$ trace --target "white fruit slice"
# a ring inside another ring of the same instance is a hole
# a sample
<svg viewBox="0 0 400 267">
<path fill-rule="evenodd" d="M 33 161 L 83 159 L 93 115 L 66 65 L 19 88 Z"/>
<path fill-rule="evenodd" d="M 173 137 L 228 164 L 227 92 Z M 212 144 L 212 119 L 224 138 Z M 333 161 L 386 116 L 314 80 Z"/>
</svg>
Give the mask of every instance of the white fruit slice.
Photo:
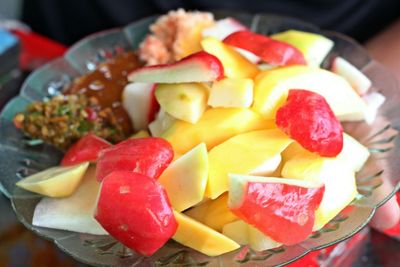
<svg viewBox="0 0 400 267">
<path fill-rule="evenodd" d="M 251 248 L 256 251 L 261 251 L 278 247 L 283 244 L 277 242 L 273 240 L 269 237 L 264 234 L 254 227 L 240 220 L 234 222 L 227 224 L 223 227 L 223 234 L 232 239 L 241 245 L 250 245 Z"/>
<path fill-rule="evenodd" d="M 309 66 L 319 67 L 322 62 L 334 45 L 333 41 L 323 36 L 318 34 L 300 31 L 294 30 L 289 30 L 284 32 L 283 32 L 272 35 L 271 38 L 288 43 L 294 46 L 300 50 L 303 54 Z"/>
<path fill-rule="evenodd" d="M 207 28 L 202 31 L 202 36 L 205 37 L 213 37 L 217 39 L 222 40 L 232 33 L 239 31 L 248 30 L 248 28 L 235 19 L 229 17 L 224 19 L 219 20 L 212 26 Z"/>
<path fill-rule="evenodd" d="M 156 98 L 162 108 L 168 113 L 172 116 L 176 118 L 193 124 L 197 122 L 200 118 L 207 107 L 208 89 L 205 85 L 198 83 L 182 83 L 180 84 L 158 84 L 155 93 Z"/>
<path fill-rule="evenodd" d="M 242 108 L 246 108 L 250 107 L 253 101 L 253 90 L 254 84 L 252 79 L 225 78 L 219 81 L 214 82 L 212 86 L 210 91 L 210 95 L 208 101 L 208 105 L 212 107 L 223 107 L 227 108 L 232 107 Z"/>
<path fill-rule="evenodd" d="M 376 118 L 379 108 L 382 106 L 386 99 L 385 96 L 377 92 L 373 92 L 364 96 L 363 97 L 363 101 L 364 100 L 366 104 L 366 108 L 364 113 L 365 119 L 365 121 L 369 124 L 373 124 Z"/>
<path fill-rule="evenodd" d="M 76 190 L 85 174 L 86 171 L 89 165 L 89 161 L 81 164 L 71 166 L 63 167 L 59 166 L 50 168 L 25 178 L 16 183 L 17 186 L 29 191 L 31 191 L 43 195 L 51 197 L 65 197 L 70 195 Z"/>
<path fill-rule="evenodd" d="M 149 117 L 152 107 L 153 90 L 155 85 L 152 83 L 129 83 L 124 89 L 122 95 L 122 102 L 123 106 L 127 112 L 132 122 L 135 131 L 143 130 L 147 129 L 147 125 L 149 124 Z"/>
<path fill-rule="evenodd" d="M 208 158 L 206 145 L 202 143 L 180 157 L 166 168 L 158 180 L 164 187 L 167 193 L 172 206 L 176 211 L 180 212 L 189 208 L 199 203 L 203 200 L 208 176 Z"/>
<path fill-rule="evenodd" d="M 343 163 L 347 165 L 356 172 L 360 171 L 368 159 L 370 155 L 370 154 L 369 150 L 355 139 L 349 135 L 345 133 L 343 135 L 343 148 L 339 155 L 335 158 L 342 161 Z"/>
<path fill-rule="evenodd" d="M 236 242 L 241 245 L 247 245 L 250 243 L 248 233 L 248 224 L 240 220 L 238 220 L 227 224 L 223 227 L 222 232 L 223 234 Z"/>
<path fill-rule="evenodd" d="M 101 184 L 95 179 L 95 167 L 91 165 L 88 169 L 83 179 L 82 183 L 74 194 L 66 198 L 57 199 L 44 197 L 37 205 L 34 212 L 32 224 L 35 226 L 51 228 L 98 235 L 107 235 L 107 233 L 93 217 L 98 192 Z"/>
<path fill-rule="evenodd" d="M 149 129 L 152 137 L 160 137 L 169 127 L 173 125 L 176 120 L 177 119 L 168 114 L 161 108 L 159 112 L 157 113 L 156 118 L 156 119 L 149 124 Z"/>
<path fill-rule="evenodd" d="M 368 90 L 371 86 L 372 83 L 370 79 L 358 69 L 348 61 L 341 57 L 336 57 L 333 62 L 332 69 L 333 72 L 345 78 L 359 95 L 364 95 Z"/>
</svg>

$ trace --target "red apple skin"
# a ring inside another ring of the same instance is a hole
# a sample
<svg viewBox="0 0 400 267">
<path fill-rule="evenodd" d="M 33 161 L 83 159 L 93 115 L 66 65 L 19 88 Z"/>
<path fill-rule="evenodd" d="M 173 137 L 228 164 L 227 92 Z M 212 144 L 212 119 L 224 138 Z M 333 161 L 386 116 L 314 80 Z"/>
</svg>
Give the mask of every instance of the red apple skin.
<svg viewBox="0 0 400 267">
<path fill-rule="evenodd" d="M 180 68 L 188 64 L 196 64 L 197 68 L 204 70 L 204 74 L 203 77 L 192 77 L 193 79 L 185 82 L 202 82 L 219 80 L 224 77 L 224 69 L 222 64 L 218 58 L 204 51 L 201 51 L 190 55 L 174 63 L 149 66 L 143 67 L 135 70 L 128 75 L 128 80 L 134 82 L 137 76 L 143 73 L 148 74 L 155 70 L 164 70 L 166 75 L 171 75 L 171 73 L 176 73 L 176 68 Z M 181 82 L 178 75 L 176 82 L 177 83 Z"/>
<path fill-rule="evenodd" d="M 252 225 L 265 234 L 280 243 L 287 245 L 294 245 L 306 239 L 312 232 L 315 216 L 315 211 L 318 207 L 322 199 L 324 192 L 324 187 L 314 188 L 307 188 L 280 183 L 270 183 L 248 182 L 244 189 L 244 198 L 239 205 L 230 208 L 234 214 L 246 222 Z"/>
<path fill-rule="evenodd" d="M 153 138 L 148 138 L 128 139 L 110 148 L 101 151 L 98 161 L 96 171 L 96 178 L 100 181 L 110 173 L 117 170 L 123 170 L 133 172 L 140 173 L 156 180 L 173 159 L 174 153 L 171 145 L 165 139 L 152 137 Z"/>
<path fill-rule="evenodd" d="M 127 171 L 116 171 L 109 174 L 102 182 L 95 214 L 95 218 L 109 234 L 126 246 L 140 254 L 150 256 L 166 243 L 175 233 L 178 225 L 176 221 L 167 195 L 163 187 L 155 180 L 141 174 Z"/>
<path fill-rule="evenodd" d="M 287 43 L 275 40 L 272 39 L 266 36 L 249 31 L 239 31 L 233 33 L 225 38 L 223 42 L 229 45 L 243 49 L 253 53 L 268 63 L 272 65 L 278 65 L 282 66 L 291 65 L 305 65 L 306 61 L 301 51 L 295 47 Z"/>
<path fill-rule="evenodd" d="M 96 162 L 98 158 L 99 153 L 104 149 L 108 148 L 112 146 L 109 142 L 91 133 L 88 133 L 79 140 L 73 145 L 69 149 L 64 156 L 60 164 L 62 166 L 67 166 L 74 165 L 88 161 L 91 162 Z"/>
<path fill-rule="evenodd" d="M 343 145 L 343 130 L 342 126 L 323 96 L 313 92 L 305 90 L 295 89 L 297 90 L 290 90 L 285 104 L 279 108 L 276 114 L 276 124 L 279 128 L 293 139 L 297 141 L 306 149 L 312 152 L 315 152 L 324 157 L 335 157 L 342 151 Z"/>
</svg>

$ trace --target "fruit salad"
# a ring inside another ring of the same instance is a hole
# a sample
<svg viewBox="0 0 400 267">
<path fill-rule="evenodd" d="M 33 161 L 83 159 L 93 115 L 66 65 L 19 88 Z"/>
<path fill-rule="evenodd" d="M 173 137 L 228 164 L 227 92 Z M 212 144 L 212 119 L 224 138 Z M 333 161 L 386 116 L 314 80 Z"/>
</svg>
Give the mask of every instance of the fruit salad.
<svg viewBox="0 0 400 267">
<path fill-rule="evenodd" d="M 215 256 L 234 251 L 245 244 L 257 251 L 300 243 L 325 225 L 351 203 L 357 194 L 355 175 L 369 158 L 369 150 L 344 131 L 342 125 L 343 121 L 364 121 L 372 123 L 385 98 L 379 93 L 369 93 L 371 80 L 344 58 L 334 57 L 329 70 L 320 67 L 335 44 L 329 39 L 321 35 L 292 29 L 268 36 L 254 32 L 233 18 L 214 20 L 212 14 L 179 10 L 160 17 L 153 25 L 137 51 L 141 63 L 126 75 L 127 83 L 116 99 L 121 99 L 122 107 L 131 120 L 133 134 L 123 142 L 111 143 L 89 130 L 67 150 L 59 166 L 37 173 L 18 182 L 17 186 L 43 195 L 34 212 L 33 225 L 99 235 L 110 235 L 133 251 L 145 256 L 151 256 L 171 239 L 209 256 Z"/>
</svg>

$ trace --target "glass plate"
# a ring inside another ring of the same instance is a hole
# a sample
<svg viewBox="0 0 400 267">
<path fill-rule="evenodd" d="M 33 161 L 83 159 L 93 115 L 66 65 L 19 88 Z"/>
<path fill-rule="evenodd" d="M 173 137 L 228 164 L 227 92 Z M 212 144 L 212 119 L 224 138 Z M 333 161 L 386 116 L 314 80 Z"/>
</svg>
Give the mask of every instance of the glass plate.
<svg viewBox="0 0 400 267">
<path fill-rule="evenodd" d="M 379 111 L 378 118 L 372 126 L 362 123 L 345 123 L 345 129 L 370 149 L 372 155 L 364 168 L 357 174 L 357 184 L 360 194 L 352 204 L 322 229 L 300 244 L 259 252 L 255 252 L 245 246 L 233 252 L 216 257 L 209 257 L 171 241 L 151 257 L 144 257 L 133 253 L 108 236 L 99 236 L 35 227 L 31 225 L 34 208 L 40 199 L 38 195 L 16 188 L 15 183 L 23 177 L 43 169 L 57 164 L 62 154 L 48 145 L 30 143 L 12 124 L 12 119 L 15 113 L 23 110 L 29 102 L 55 95 L 76 76 L 93 70 L 97 64 L 125 50 L 136 48 L 148 30 L 148 26 L 154 21 L 156 17 L 150 17 L 131 24 L 122 29 L 113 29 L 88 36 L 69 49 L 65 56 L 48 64 L 31 74 L 23 85 L 20 94 L 9 102 L 0 115 L 0 190 L 11 199 L 12 205 L 20 221 L 28 228 L 39 235 L 54 242 L 58 247 L 79 261 L 96 266 L 160 266 L 173 265 L 196 266 L 230 266 L 234 265 L 259 266 L 283 265 L 293 261 L 311 251 L 329 246 L 350 237 L 362 229 L 370 220 L 376 209 L 391 197 L 400 188 L 400 146 L 397 129 L 400 129 L 399 86 L 393 76 L 380 65 L 371 59 L 363 48 L 350 38 L 337 33 L 322 31 L 310 24 L 291 18 L 265 14 L 254 15 L 222 11 L 215 12 L 217 18 L 229 16 L 235 17 L 253 30 L 265 34 L 270 34 L 289 29 L 296 29 L 320 33 L 335 41 L 335 46 L 322 65 L 329 67 L 332 57 L 339 55 L 345 58 L 364 72 L 373 82 L 372 91 L 379 91 L 387 97 L 385 104 Z"/>
</svg>

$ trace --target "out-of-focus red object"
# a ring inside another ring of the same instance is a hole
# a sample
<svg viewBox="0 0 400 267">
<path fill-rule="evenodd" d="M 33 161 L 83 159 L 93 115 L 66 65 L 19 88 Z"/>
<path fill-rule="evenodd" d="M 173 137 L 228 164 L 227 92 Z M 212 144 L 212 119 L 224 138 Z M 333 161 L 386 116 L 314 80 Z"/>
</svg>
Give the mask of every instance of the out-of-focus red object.
<svg viewBox="0 0 400 267">
<path fill-rule="evenodd" d="M 294 262 L 286 266 L 289 267 L 318 267 L 322 266 L 337 267 L 350 267 L 354 265 L 360 258 L 365 252 L 367 240 L 369 240 L 370 236 L 370 231 L 368 227 L 366 227 L 355 235 L 349 239 L 339 243 L 320 250 L 314 251 L 309 253 L 305 256 Z"/>
<path fill-rule="evenodd" d="M 67 49 L 67 47 L 61 44 L 46 37 L 40 35 L 31 31 L 20 30 L 18 29 L 14 29 L 10 31 L 19 38 L 22 47 L 20 56 L 19 60 L 21 69 L 29 71 L 34 69 L 42 65 L 55 58 L 59 57 L 63 55 Z"/>
</svg>

